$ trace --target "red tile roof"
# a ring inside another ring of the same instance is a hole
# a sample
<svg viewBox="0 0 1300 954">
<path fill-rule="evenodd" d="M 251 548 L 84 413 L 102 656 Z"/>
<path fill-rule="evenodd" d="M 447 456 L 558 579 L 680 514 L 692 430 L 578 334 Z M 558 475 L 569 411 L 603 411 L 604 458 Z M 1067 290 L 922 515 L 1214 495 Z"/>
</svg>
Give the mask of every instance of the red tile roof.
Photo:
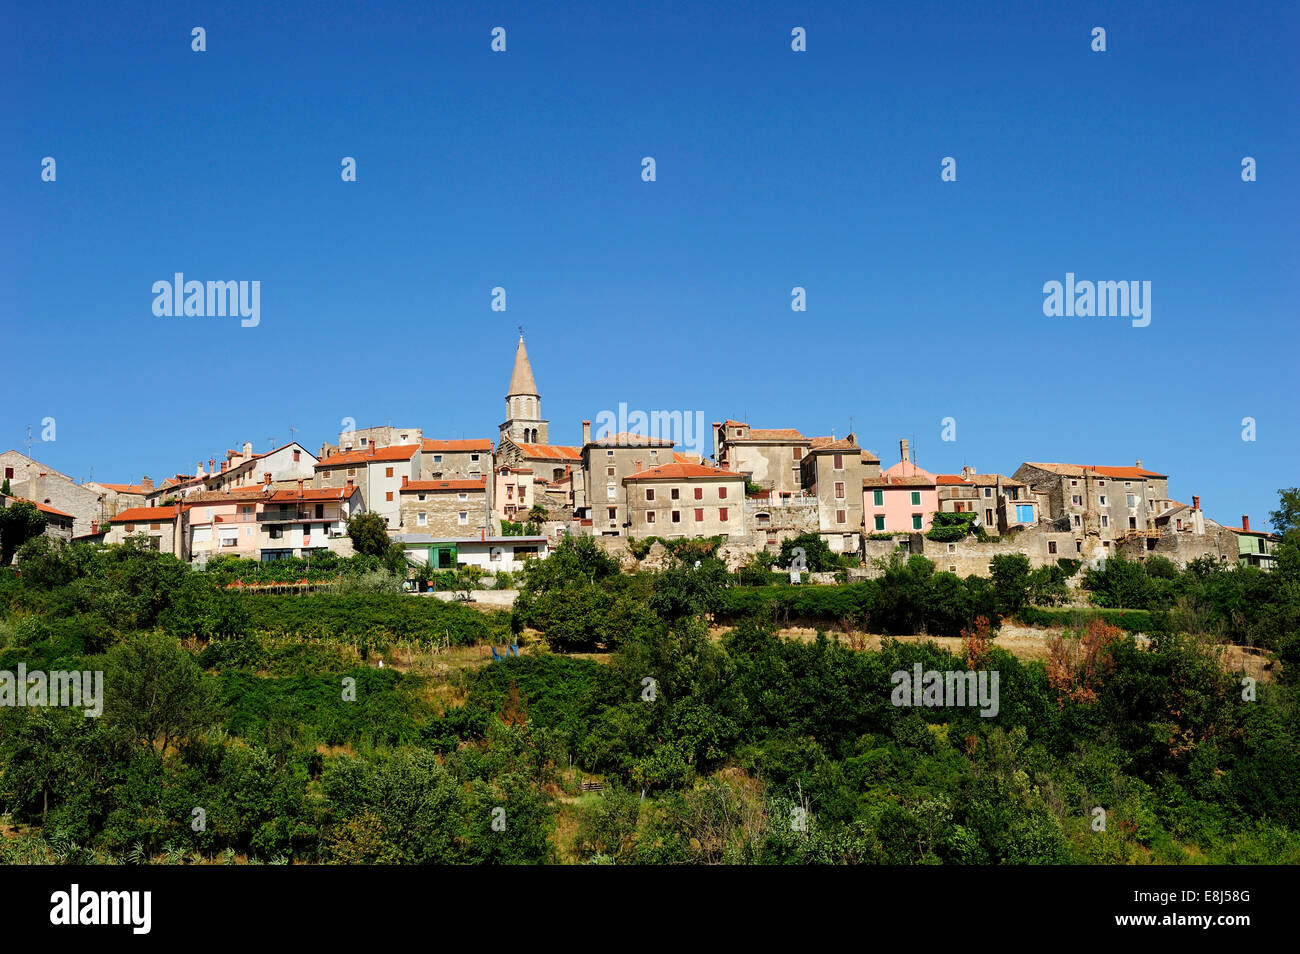
<svg viewBox="0 0 1300 954">
<path fill-rule="evenodd" d="M 31 504 L 39 511 L 49 514 L 70 519 L 75 519 L 72 515 L 42 503 L 20 497 L 13 497 L 14 500 Z"/>
<path fill-rule="evenodd" d="M 349 465 L 406 460 L 410 460 L 421 449 L 421 445 L 412 444 L 408 445 L 393 445 L 385 447 L 363 450 L 357 450 L 336 454 L 321 460 L 315 465 L 317 469 Z"/>
<path fill-rule="evenodd" d="M 1065 476 L 1083 476 L 1086 470 L 1100 476 L 1117 479 L 1127 479 L 1166 478 L 1167 475 L 1134 466 L 1081 465 L 1058 463 L 1026 462 L 1027 465 Z"/>
<path fill-rule="evenodd" d="M 422 449 L 426 452 L 491 452 L 493 446 L 491 440 L 484 439 L 443 440 L 425 439 L 422 443 Z"/>
<path fill-rule="evenodd" d="M 524 457 L 528 458 L 552 460 L 581 460 L 581 448 L 573 446 L 520 443 L 516 442 L 515 446 L 518 447 Z"/>
<path fill-rule="evenodd" d="M 142 485 L 134 484 L 121 484 L 115 483 L 95 482 L 100 486 L 118 493 L 123 493 L 143 496 L 150 492 L 153 488 L 146 488 Z"/>
<path fill-rule="evenodd" d="M 940 485 L 962 485 L 973 486 L 970 482 L 958 475 L 945 475 L 941 474 L 936 476 L 936 483 Z"/>
<path fill-rule="evenodd" d="M 684 463 L 672 463 L 662 465 L 638 472 L 623 478 L 623 482 L 658 479 L 743 479 L 743 475 L 698 464 Z"/>
<path fill-rule="evenodd" d="M 444 490 L 468 490 L 481 491 L 486 488 L 486 477 L 477 479 L 447 480 L 429 480 L 409 481 L 400 488 L 402 493 L 418 491 L 422 492 Z"/>
<path fill-rule="evenodd" d="M 140 507 L 130 508 L 121 512 L 110 520 L 110 523 L 146 523 L 171 521 L 175 519 L 177 506 L 146 507 Z"/>
</svg>

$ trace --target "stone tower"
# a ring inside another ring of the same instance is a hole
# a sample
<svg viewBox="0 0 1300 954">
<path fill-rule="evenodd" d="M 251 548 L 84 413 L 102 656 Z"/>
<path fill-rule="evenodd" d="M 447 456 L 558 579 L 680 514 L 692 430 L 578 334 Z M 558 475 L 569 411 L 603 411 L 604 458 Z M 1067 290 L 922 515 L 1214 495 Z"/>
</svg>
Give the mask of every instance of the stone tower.
<svg viewBox="0 0 1300 954">
<path fill-rule="evenodd" d="M 501 437 L 509 437 L 514 443 L 549 444 L 549 422 L 541 418 L 540 398 L 534 378 L 522 334 L 517 347 L 509 389 L 506 398 L 506 420 L 500 427 Z"/>
</svg>

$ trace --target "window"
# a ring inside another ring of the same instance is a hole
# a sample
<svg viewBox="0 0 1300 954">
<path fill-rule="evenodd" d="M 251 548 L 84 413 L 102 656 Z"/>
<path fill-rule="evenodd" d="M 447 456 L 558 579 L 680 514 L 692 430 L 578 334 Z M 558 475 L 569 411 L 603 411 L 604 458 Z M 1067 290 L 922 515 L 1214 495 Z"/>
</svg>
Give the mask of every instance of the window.
<svg viewBox="0 0 1300 954">
<path fill-rule="evenodd" d="M 386 467 L 385 472 L 385 476 L 388 478 L 392 478 L 394 475 L 394 468 L 390 466 L 391 467 Z"/>
<path fill-rule="evenodd" d="M 873 505 L 877 507 L 883 506 L 883 491 L 878 489 L 873 491 Z"/>
<path fill-rule="evenodd" d="M 468 515 L 467 511 L 460 511 L 458 514 L 458 525 L 468 525 Z"/>
<path fill-rule="evenodd" d="M 727 487 L 721 486 L 718 491 L 719 495 L 719 499 L 727 499 Z"/>
<path fill-rule="evenodd" d="M 152 530 L 160 530 L 161 526 L 160 523 L 151 523 L 150 528 Z"/>
<path fill-rule="evenodd" d="M 645 493 L 645 499 L 648 501 L 653 501 L 655 498 L 655 492 L 654 488 L 646 488 Z"/>
<path fill-rule="evenodd" d="M 956 565 L 949 565 L 947 570 L 951 573 L 956 573 L 957 569 Z"/>
<path fill-rule="evenodd" d="M 847 518 L 846 511 L 842 509 L 836 511 L 836 524 L 843 524 L 847 522 Z"/>
<path fill-rule="evenodd" d="M 911 506 L 921 506 L 921 495 L 919 491 L 911 491 Z"/>
<path fill-rule="evenodd" d="M 693 487 L 694 493 L 694 499 L 701 500 L 703 496 L 703 487 Z"/>
<path fill-rule="evenodd" d="M 301 458 L 301 452 L 298 450 L 293 450 L 293 463 L 299 463 Z"/>
<path fill-rule="evenodd" d="M 389 490 L 386 494 L 386 502 L 392 502 L 393 498 L 393 492 Z"/>
<path fill-rule="evenodd" d="M 1081 552 L 1082 546 L 1082 540 L 1076 540 L 1076 552 Z"/>
<path fill-rule="evenodd" d="M 1072 506 L 1081 506 L 1082 502 L 1081 499 L 1081 495 L 1072 495 L 1071 500 Z"/>
<path fill-rule="evenodd" d="M 833 454 L 833 468 L 837 470 L 843 469 L 843 455 L 839 453 Z"/>
<path fill-rule="evenodd" d="M 1103 514 L 1101 517 L 1101 526 L 1104 528 L 1109 527 L 1109 519 L 1108 515 Z"/>
<path fill-rule="evenodd" d="M 680 523 L 680 510 L 671 510 L 671 523 Z"/>
<path fill-rule="evenodd" d="M 985 498 L 992 498 L 992 488 L 986 487 L 983 490 Z"/>
<path fill-rule="evenodd" d="M 1070 486 L 1075 487 L 1073 486 L 1078 486 L 1078 481 L 1076 480 L 1071 480 L 1070 482 Z"/>
<path fill-rule="evenodd" d="M 834 487 L 834 494 L 835 498 L 842 499 L 845 497 L 845 483 L 842 481 L 836 481 Z"/>
<path fill-rule="evenodd" d="M 5 467 L 4 472 L 5 479 L 12 479 L 14 476 L 14 467 Z"/>
<path fill-rule="evenodd" d="M 672 500 L 678 500 L 680 495 L 678 488 L 672 488 L 670 492 L 670 496 Z"/>
<path fill-rule="evenodd" d="M 479 462 L 480 455 L 476 453 L 471 455 L 471 462 L 475 463 Z"/>
<path fill-rule="evenodd" d="M 1048 550 L 1049 554 L 1057 554 L 1057 541 L 1049 541 L 1048 546 Z"/>
<path fill-rule="evenodd" d="M 1105 507 L 1108 506 L 1107 496 L 1103 494 L 1099 496 L 1099 506 Z"/>
<path fill-rule="evenodd" d="M 1098 483 L 1098 487 L 1104 487 L 1105 485 L 1105 481 L 1103 480 L 1099 480 Z"/>
<path fill-rule="evenodd" d="M 132 523 L 127 523 L 125 526 L 125 530 L 127 534 L 134 533 L 135 529 L 135 525 Z"/>
<path fill-rule="evenodd" d="M 606 451 L 606 456 L 609 457 L 613 457 L 615 452 L 611 449 Z"/>
<path fill-rule="evenodd" d="M 323 478 L 329 478 L 331 474 L 331 470 L 327 468 L 322 470 L 321 474 Z"/>
<path fill-rule="evenodd" d="M 651 524 L 655 523 L 655 511 L 646 511 L 646 523 Z"/>
<path fill-rule="evenodd" d="M 912 529 L 917 530 L 922 529 L 923 518 L 921 514 L 912 514 Z"/>
<path fill-rule="evenodd" d="M 874 527 L 875 531 L 885 531 L 885 517 L 882 515 L 878 515 L 874 517 Z"/>
<path fill-rule="evenodd" d="M 695 508 L 694 513 L 694 518 L 696 522 L 702 522 L 704 518 L 704 508 Z"/>
<path fill-rule="evenodd" d="M 318 519 L 322 519 L 324 515 L 324 504 L 316 504 L 314 509 L 315 513 L 315 517 Z"/>
<path fill-rule="evenodd" d="M 425 502 L 428 496 L 424 493 L 420 493 L 416 495 L 419 502 Z"/>
<path fill-rule="evenodd" d="M 617 515 L 617 507 L 608 507 L 607 510 L 607 519 L 611 520 L 615 520 Z"/>
<path fill-rule="evenodd" d="M 439 454 L 435 454 L 433 458 L 434 463 L 441 464 L 443 460 L 443 455 Z"/>
<path fill-rule="evenodd" d="M 362 447 L 367 446 L 368 438 L 364 437 L 362 437 L 360 441 Z"/>
<path fill-rule="evenodd" d="M 990 527 L 993 526 L 994 522 L 993 510 L 986 508 L 985 513 L 985 524 Z"/>
<path fill-rule="evenodd" d="M 1080 515 L 1076 514 L 1073 517 L 1073 526 L 1077 527 L 1081 526 L 1081 519 Z"/>
<path fill-rule="evenodd" d="M 1033 517 L 1034 509 L 1032 505 L 1016 505 L 1016 514 L 1017 522 L 1024 523 L 1029 523 L 1033 522 Z"/>
<path fill-rule="evenodd" d="M 720 521 L 725 522 L 728 520 L 729 509 L 727 507 L 719 508 L 719 517 Z"/>
<path fill-rule="evenodd" d="M 458 501 L 463 502 L 468 500 L 468 494 L 464 492 L 458 493 Z"/>
<path fill-rule="evenodd" d="M 427 526 L 427 512 L 419 512 L 417 515 L 417 526 Z"/>
<path fill-rule="evenodd" d="M 607 467 L 607 477 L 611 477 L 615 476 L 615 467 Z"/>
<path fill-rule="evenodd" d="M 349 468 L 347 472 L 347 476 L 356 476 L 356 468 Z"/>
<path fill-rule="evenodd" d="M 1126 494 L 1126 503 L 1127 507 L 1131 508 L 1135 508 L 1137 504 L 1137 500 L 1136 495 L 1132 494 Z"/>
<path fill-rule="evenodd" d="M 801 460 L 803 455 L 803 448 L 796 445 L 793 449 L 793 460 Z"/>
<path fill-rule="evenodd" d="M 614 484 L 607 484 L 607 500 L 612 500 L 616 499 L 616 489 Z"/>
</svg>

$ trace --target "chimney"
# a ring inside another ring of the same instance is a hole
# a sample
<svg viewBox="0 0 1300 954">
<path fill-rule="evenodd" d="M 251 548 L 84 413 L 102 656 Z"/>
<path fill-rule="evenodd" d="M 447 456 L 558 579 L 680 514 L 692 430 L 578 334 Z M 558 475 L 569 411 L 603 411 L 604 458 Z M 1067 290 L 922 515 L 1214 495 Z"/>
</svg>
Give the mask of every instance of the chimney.
<svg viewBox="0 0 1300 954">
<path fill-rule="evenodd" d="M 267 487 L 271 484 L 272 476 L 271 472 L 264 472 L 264 483 Z"/>
<path fill-rule="evenodd" d="M 354 491 L 354 479 L 350 477 L 346 479 L 345 492 L 345 496 L 350 497 Z"/>
<path fill-rule="evenodd" d="M 141 478 L 141 487 L 147 491 L 155 489 L 152 479 L 146 475 Z"/>
<path fill-rule="evenodd" d="M 590 442 L 590 427 L 591 423 L 590 420 L 582 420 L 582 440 L 584 446 Z"/>
<path fill-rule="evenodd" d="M 98 533 L 98 521 L 92 520 L 92 534 Z"/>
<path fill-rule="evenodd" d="M 409 475 L 402 475 L 402 487 L 407 487 L 409 483 Z"/>
<path fill-rule="evenodd" d="M 1192 500 L 1192 510 L 1195 511 L 1200 510 L 1199 495 L 1193 495 Z"/>
<path fill-rule="evenodd" d="M 900 451 L 901 461 L 905 463 L 909 462 L 909 443 L 907 439 L 902 439 L 900 442 Z"/>
<path fill-rule="evenodd" d="M 215 470 L 215 459 L 210 458 L 208 462 L 208 472 L 211 473 Z"/>
<path fill-rule="evenodd" d="M 1136 462 L 1136 466 L 1138 469 L 1142 469 L 1142 460 L 1137 458 Z"/>
<path fill-rule="evenodd" d="M 298 494 L 300 498 L 303 493 L 304 487 L 304 483 L 303 479 L 298 479 L 297 484 Z"/>
<path fill-rule="evenodd" d="M 225 473 L 227 469 L 228 464 L 228 460 L 221 462 L 220 471 L 221 473 Z"/>
<path fill-rule="evenodd" d="M 251 441 L 245 441 L 243 445 L 243 457 L 247 459 L 252 457 L 253 447 Z"/>
<path fill-rule="evenodd" d="M 199 461 L 196 466 L 195 476 L 200 477 L 204 476 L 203 462 Z"/>
<path fill-rule="evenodd" d="M 1248 531 L 1250 530 L 1249 515 L 1242 515 L 1242 524 L 1243 530 Z"/>
<path fill-rule="evenodd" d="M 638 459 L 639 460 L 635 460 L 635 472 L 640 473 L 642 469 L 642 461 Z"/>
</svg>

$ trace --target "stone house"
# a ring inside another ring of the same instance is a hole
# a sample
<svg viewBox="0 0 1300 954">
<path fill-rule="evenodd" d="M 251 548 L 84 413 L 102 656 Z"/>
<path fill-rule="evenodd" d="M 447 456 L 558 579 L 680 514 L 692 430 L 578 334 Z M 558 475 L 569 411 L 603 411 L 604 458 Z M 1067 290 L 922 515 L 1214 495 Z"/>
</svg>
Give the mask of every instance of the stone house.
<svg viewBox="0 0 1300 954">
<path fill-rule="evenodd" d="M 258 534 L 258 555 L 261 560 L 270 561 L 294 556 L 303 557 L 322 550 L 331 550 L 342 555 L 351 554 L 351 543 L 346 534 L 347 523 L 350 517 L 364 509 L 364 498 L 358 486 L 349 479 L 340 487 L 308 487 L 303 480 L 293 489 L 279 489 L 261 497 L 256 519 Z"/>
<path fill-rule="evenodd" d="M 725 536 L 739 537 L 744 535 L 745 478 L 740 474 L 699 464 L 670 462 L 646 469 L 640 469 L 622 478 L 623 511 L 627 516 L 627 536 L 638 537 L 659 536 L 664 538 Z"/>
<path fill-rule="evenodd" d="M 878 468 L 880 462 L 873 455 L 865 454 L 852 433 L 844 439 L 814 443 L 801 460 L 802 485 L 818 502 L 818 532 L 825 540 L 829 549 L 837 553 L 859 553 L 863 521 L 863 492 L 864 472 Z"/>
<path fill-rule="evenodd" d="M 128 508 L 110 519 L 108 532 L 105 536 L 105 544 L 122 544 L 128 537 L 145 536 L 152 547 L 164 553 L 170 553 L 183 560 L 188 558 L 183 533 L 177 534 L 178 518 L 183 520 L 183 507 L 176 505 L 160 506 Z"/>
<path fill-rule="evenodd" d="M 739 473 L 761 488 L 772 492 L 776 497 L 801 495 L 804 491 L 802 460 L 812 446 L 812 440 L 793 428 L 762 429 L 749 427 L 746 423 L 730 420 L 714 423 L 715 457 L 719 467 Z"/>
<path fill-rule="evenodd" d="M 676 462 L 672 441 L 637 434 L 621 433 L 591 439 L 589 425 L 584 422 L 584 445 L 582 449 L 583 484 L 587 489 L 587 500 L 576 505 L 593 521 L 590 532 L 598 536 L 628 536 L 630 521 L 622 482 L 625 477 Z M 743 505 L 743 493 L 736 500 L 738 511 Z"/>
<path fill-rule="evenodd" d="M 477 480 L 487 473 L 492 464 L 493 446 L 489 439 L 441 440 L 424 439 L 421 444 L 420 480 Z"/>
<path fill-rule="evenodd" d="M 401 527 L 405 533 L 426 533 L 438 537 L 466 537 L 479 533 L 487 533 L 491 528 L 487 489 L 487 478 L 484 476 L 474 480 L 404 480 L 400 489 Z"/>
<path fill-rule="evenodd" d="M 71 515 L 74 522 L 73 536 L 90 532 L 92 522 L 103 522 L 107 520 L 102 492 L 92 487 L 79 484 L 70 477 L 43 463 L 11 449 L 0 454 L 0 487 L 5 479 L 9 481 L 11 494 L 62 514 Z"/>
<path fill-rule="evenodd" d="M 389 528 L 394 530 L 401 526 L 401 508 L 400 493 L 403 483 L 420 479 L 421 444 L 405 444 L 379 447 L 370 450 L 345 452 L 324 458 L 315 465 L 313 486 L 317 488 L 339 488 L 351 481 L 360 491 L 364 507 L 384 517 Z"/>
</svg>

